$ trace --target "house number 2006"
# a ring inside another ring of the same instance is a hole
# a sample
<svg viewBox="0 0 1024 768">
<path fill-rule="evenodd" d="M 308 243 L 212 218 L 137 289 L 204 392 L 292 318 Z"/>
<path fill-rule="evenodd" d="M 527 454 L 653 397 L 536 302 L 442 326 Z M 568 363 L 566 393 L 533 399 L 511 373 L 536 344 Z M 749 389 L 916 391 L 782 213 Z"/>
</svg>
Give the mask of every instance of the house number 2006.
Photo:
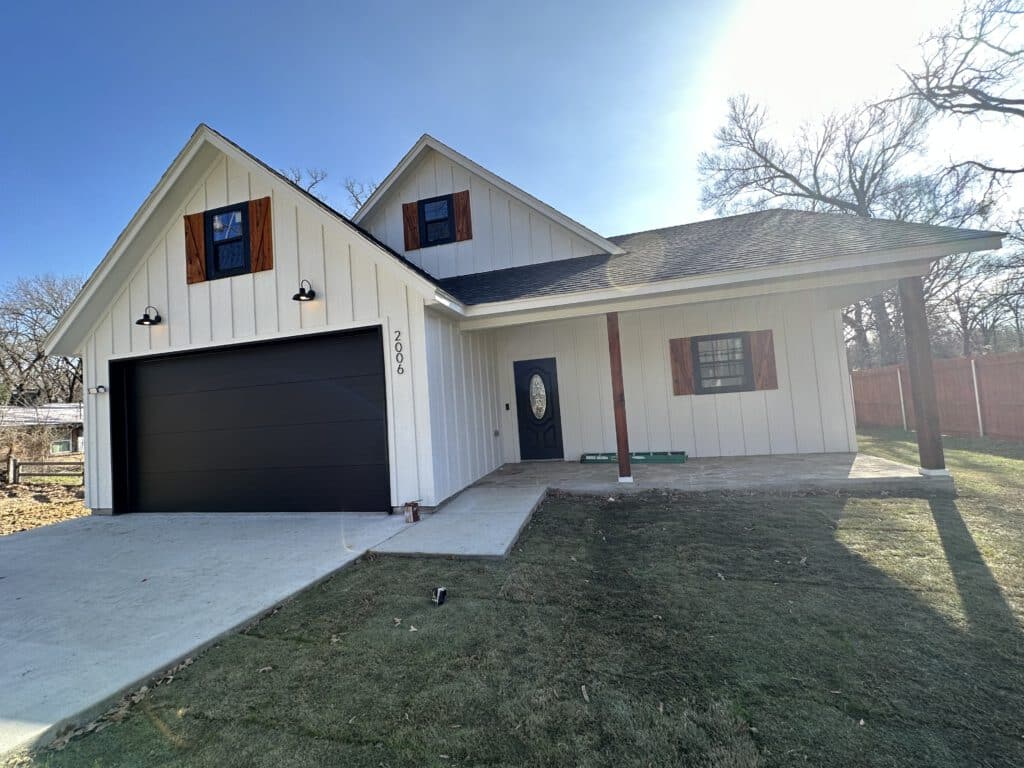
<svg viewBox="0 0 1024 768">
<path fill-rule="evenodd" d="M 394 332 L 394 342 L 393 346 L 394 352 L 394 357 L 396 364 L 396 374 L 405 374 L 404 362 L 405 358 L 404 353 L 404 346 L 402 340 L 402 333 L 399 329 Z"/>
</svg>

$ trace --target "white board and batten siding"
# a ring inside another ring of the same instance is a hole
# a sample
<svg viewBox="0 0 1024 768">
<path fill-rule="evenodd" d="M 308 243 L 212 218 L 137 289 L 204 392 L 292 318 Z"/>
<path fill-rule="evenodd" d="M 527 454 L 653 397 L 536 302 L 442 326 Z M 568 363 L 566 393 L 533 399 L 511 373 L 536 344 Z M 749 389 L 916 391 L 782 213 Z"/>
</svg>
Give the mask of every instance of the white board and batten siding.
<svg viewBox="0 0 1024 768">
<path fill-rule="evenodd" d="M 838 311 L 820 306 L 812 295 L 789 295 L 689 305 L 620 313 L 619 319 L 629 440 L 631 451 L 687 451 L 692 457 L 730 456 L 857 451 L 850 385 Z M 556 360 L 565 459 L 577 460 L 582 452 L 616 450 L 605 317 L 601 315 L 486 331 L 496 336 L 502 442 L 506 462 L 519 460 L 513 372 L 514 361 L 552 357 Z M 673 392 L 668 340 L 717 333 L 765 329 L 772 329 L 779 389 L 711 395 L 676 396 Z"/>
<path fill-rule="evenodd" d="M 434 497 L 429 425 L 425 331 L 425 297 L 419 288 L 404 279 L 406 272 L 394 258 L 270 173 L 221 155 L 197 188 L 182 193 L 183 200 L 159 237 L 132 257 L 140 263 L 108 310 L 93 327 L 83 347 L 86 387 L 108 386 L 108 360 L 376 325 L 383 327 L 386 374 L 392 504 L 419 499 L 430 504 Z M 187 285 L 183 215 L 266 196 L 272 197 L 273 270 Z M 86 505 L 93 509 L 109 509 L 112 505 L 109 397 L 102 395 L 86 395 Z M 305 303 L 292 301 L 301 279 L 308 279 L 317 291 L 317 300 Z M 148 304 L 156 307 L 164 321 L 150 328 L 134 325 Z M 398 374 L 394 346 L 397 334 L 401 337 L 403 354 L 402 373 Z"/>
<path fill-rule="evenodd" d="M 601 249 L 547 216 L 521 202 L 438 152 L 430 149 L 411 167 L 374 207 L 362 224 L 377 238 L 435 277 L 440 278 L 490 271 L 600 253 Z M 459 242 L 406 251 L 403 232 L 402 204 L 469 189 L 473 238 Z"/>
<path fill-rule="evenodd" d="M 461 332 L 455 323 L 437 313 L 428 311 L 426 315 L 426 333 L 435 496 L 438 502 L 463 489 L 502 464 L 503 458 L 497 402 L 498 380 L 494 334 Z"/>
</svg>

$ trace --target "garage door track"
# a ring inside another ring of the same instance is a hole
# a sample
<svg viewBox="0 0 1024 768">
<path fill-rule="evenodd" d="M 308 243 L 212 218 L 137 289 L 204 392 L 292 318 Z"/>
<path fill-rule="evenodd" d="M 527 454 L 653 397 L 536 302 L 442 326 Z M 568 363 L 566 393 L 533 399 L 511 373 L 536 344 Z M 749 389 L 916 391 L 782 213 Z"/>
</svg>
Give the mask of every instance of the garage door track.
<svg viewBox="0 0 1024 768">
<path fill-rule="evenodd" d="M 112 517 L 88 517 L 0 538 L 0 756 L 26 743 L 53 736 L 68 720 L 79 721 L 104 708 L 118 693 L 153 676 L 203 646 L 348 563 L 402 528 L 402 517 L 373 513 L 235 513 L 227 514 L 141 514 Z"/>
</svg>

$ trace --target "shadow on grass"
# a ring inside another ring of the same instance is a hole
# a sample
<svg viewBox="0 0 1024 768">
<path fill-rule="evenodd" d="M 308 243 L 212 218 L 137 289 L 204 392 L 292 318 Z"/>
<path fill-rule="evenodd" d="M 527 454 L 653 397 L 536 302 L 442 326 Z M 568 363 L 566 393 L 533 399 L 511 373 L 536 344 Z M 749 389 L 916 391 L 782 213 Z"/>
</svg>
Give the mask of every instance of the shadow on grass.
<svg viewBox="0 0 1024 768">
<path fill-rule="evenodd" d="M 125 721 L 70 745 L 64 753 L 41 753 L 38 765 L 299 766 L 311 765 L 686 766 L 1018 766 L 1024 763 L 1019 714 L 1024 710 L 1024 654 L 1013 614 L 953 501 L 920 497 L 653 493 L 615 500 L 554 495 L 541 508 L 508 561 L 495 562 L 402 558 L 366 560 L 291 602 L 247 632 L 227 639 L 132 711 Z M 428 603 L 429 586 L 447 585 L 451 599 L 440 609 Z M 967 628 L 952 618 L 962 606 Z"/>
<path fill-rule="evenodd" d="M 1021 628 L 999 585 L 978 548 L 977 544 L 961 515 L 956 500 L 948 498 L 932 498 L 928 503 L 954 580 L 968 621 L 973 632 L 1019 633 Z"/>
</svg>

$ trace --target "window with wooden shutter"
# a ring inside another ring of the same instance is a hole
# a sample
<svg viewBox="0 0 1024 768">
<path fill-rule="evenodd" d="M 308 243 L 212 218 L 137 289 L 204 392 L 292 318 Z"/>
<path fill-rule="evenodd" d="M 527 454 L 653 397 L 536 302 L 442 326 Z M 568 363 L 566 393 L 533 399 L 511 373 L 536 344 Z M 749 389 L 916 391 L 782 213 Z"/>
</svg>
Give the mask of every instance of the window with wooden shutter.
<svg viewBox="0 0 1024 768">
<path fill-rule="evenodd" d="M 778 384 L 772 330 L 761 330 L 752 332 L 738 332 L 686 338 L 670 339 L 670 356 L 674 395 L 708 394 L 778 389 Z"/>
<path fill-rule="evenodd" d="M 403 204 L 403 229 L 405 250 L 408 251 L 472 239 L 472 223 L 469 190 L 454 193 Z"/>
<path fill-rule="evenodd" d="M 189 284 L 254 272 L 273 269 L 273 242 L 271 222 L 271 198 L 266 197 L 184 216 L 185 236 L 186 277 Z"/>
</svg>

